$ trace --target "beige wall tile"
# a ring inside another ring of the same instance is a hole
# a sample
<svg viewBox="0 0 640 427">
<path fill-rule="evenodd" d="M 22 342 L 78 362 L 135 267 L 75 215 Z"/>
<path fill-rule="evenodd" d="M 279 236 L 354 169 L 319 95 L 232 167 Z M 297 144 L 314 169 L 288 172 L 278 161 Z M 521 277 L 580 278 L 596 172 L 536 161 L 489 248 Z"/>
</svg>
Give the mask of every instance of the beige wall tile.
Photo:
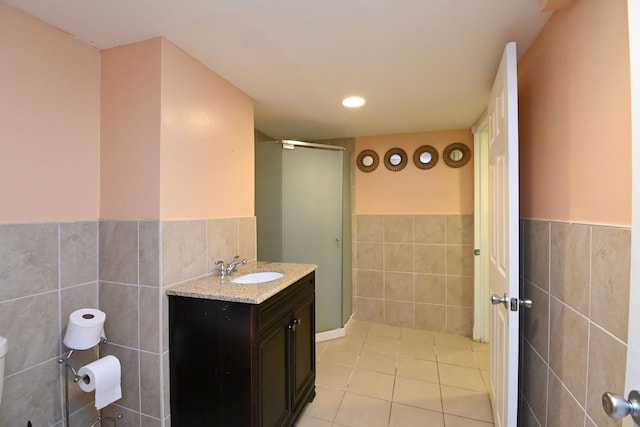
<svg viewBox="0 0 640 427">
<path fill-rule="evenodd" d="M 473 307 L 465 307 L 447 306 L 446 309 L 447 322 L 445 332 L 452 334 L 466 336 L 472 336 L 473 318 Z"/>
<path fill-rule="evenodd" d="M 442 305 L 427 304 L 415 303 L 415 324 L 417 328 L 432 331 L 443 332 L 446 327 L 446 306 Z"/>
<path fill-rule="evenodd" d="M 474 266 L 473 246 L 467 245 L 446 245 L 446 271 L 448 275 L 465 276 L 473 276 Z"/>
<path fill-rule="evenodd" d="M 188 221 L 167 221 L 162 223 L 162 282 L 163 286 L 203 275 L 207 272 L 207 237 L 206 233 L 207 225 L 205 220 L 190 220 Z"/>
<path fill-rule="evenodd" d="M 414 265 L 414 271 L 418 273 L 445 274 L 446 272 L 446 246 L 442 245 L 432 245 L 416 244 L 414 247 L 414 254 L 415 258 Z"/>
<path fill-rule="evenodd" d="M 524 298 L 532 300 L 533 304 L 531 308 L 523 310 L 523 332 L 524 336 L 533 347 L 541 356 L 546 363 L 549 359 L 549 302 L 550 298 L 548 293 L 529 282 L 524 280 Z"/>
<path fill-rule="evenodd" d="M 136 221 L 101 221 L 99 231 L 99 254 L 100 258 L 99 267 L 99 274 L 100 280 L 122 283 L 134 284 L 138 284 L 138 226 Z"/>
<path fill-rule="evenodd" d="M 162 355 L 155 353 L 139 352 L 140 362 L 140 411 L 145 414 L 157 418 L 161 417 L 162 405 L 161 370 L 161 363 Z"/>
<path fill-rule="evenodd" d="M 99 309 L 106 313 L 106 319 L 104 327 L 105 333 L 110 343 L 118 344 L 124 346 L 135 348 L 139 348 L 138 333 L 138 317 L 139 313 L 138 308 L 138 286 L 120 284 L 105 282 L 100 282 L 99 287 Z"/>
<path fill-rule="evenodd" d="M 0 301 L 16 298 L 32 294 L 54 290 L 58 288 L 58 224 L 0 224 Z"/>
<path fill-rule="evenodd" d="M 406 302 L 385 300 L 385 323 L 391 325 L 405 327 L 414 327 L 414 302 Z"/>
<path fill-rule="evenodd" d="M 549 230 L 550 226 L 548 222 L 544 221 L 527 220 L 524 222 L 523 239 L 523 251 L 524 255 L 523 268 L 523 274 L 525 278 L 543 289 L 548 291 L 549 287 Z"/>
<path fill-rule="evenodd" d="M 139 321 L 140 349 L 153 352 L 160 352 L 160 341 L 162 324 L 161 319 L 161 297 L 160 292 L 163 292 L 155 287 L 139 286 Z"/>
<path fill-rule="evenodd" d="M 160 240 L 161 226 L 159 221 L 141 221 L 138 223 L 139 241 L 139 284 L 153 286 L 159 287 L 160 283 Z"/>
<path fill-rule="evenodd" d="M 238 253 L 241 258 L 245 258 L 250 261 L 256 260 L 257 254 L 257 245 L 256 238 L 257 234 L 256 227 L 256 217 L 251 217 L 247 218 L 239 218 L 238 223 L 238 233 L 239 249 Z"/>
<path fill-rule="evenodd" d="M 625 378 L 626 355 L 627 351 L 626 346 L 592 323 L 590 329 L 589 357 L 587 385 L 587 414 L 600 426 L 619 425 L 619 422 L 613 422 L 605 413 L 602 408 L 601 397 L 605 391 L 620 393 L 624 390 Z"/>
<path fill-rule="evenodd" d="M 549 366 L 574 396 L 580 405 L 585 406 L 586 395 L 587 355 L 589 320 L 556 299 L 551 298 L 550 321 L 553 326 L 550 330 L 549 347 Z"/>
<path fill-rule="evenodd" d="M 35 426 L 48 425 L 54 420 L 61 420 L 62 416 L 61 411 L 62 394 L 60 384 L 60 366 L 54 358 L 33 368 L 5 378 L 3 390 L 2 409 L 0 413 L 0 426 L 12 426 L 27 425 L 21 422 L 28 416 Z"/>
<path fill-rule="evenodd" d="M 207 266 L 209 272 L 216 270 L 215 261 L 222 260 L 226 263 L 230 261 L 234 256 L 238 255 L 243 259 L 248 257 L 240 253 L 238 232 L 239 228 L 237 218 L 222 218 L 220 219 L 210 219 L 206 221 L 207 231 Z"/>
<path fill-rule="evenodd" d="M 384 300 L 380 299 L 358 297 L 354 298 L 356 308 L 355 317 L 359 320 L 382 323 L 384 322 Z"/>
<path fill-rule="evenodd" d="M 384 243 L 384 267 L 385 271 L 406 272 L 413 272 L 414 268 L 413 249 L 413 244 L 393 243 Z"/>
<path fill-rule="evenodd" d="M 446 244 L 457 244 L 472 245 L 474 240 L 474 219 L 473 215 L 446 215 Z"/>
<path fill-rule="evenodd" d="M 445 237 L 446 223 L 446 215 L 416 215 L 414 218 L 414 243 L 433 244 L 444 244 L 446 241 Z"/>
<path fill-rule="evenodd" d="M 356 243 L 356 261 L 354 265 L 354 268 L 362 269 L 383 270 L 383 243 Z"/>
<path fill-rule="evenodd" d="M 541 424 L 537 421 L 535 416 L 532 411 L 527 402 L 522 399 L 519 403 L 518 423 L 520 427 L 541 427 Z"/>
<path fill-rule="evenodd" d="M 384 298 L 384 276 L 382 271 L 362 270 L 357 270 L 357 292 L 355 296 L 377 298 Z"/>
<path fill-rule="evenodd" d="M 414 234 L 413 215 L 386 215 L 383 220 L 384 228 L 384 242 L 389 243 L 413 243 L 414 239 Z"/>
<path fill-rule="evenodd" d="M 361 240 L 354 245 L 354 262 L 353 271 L 355 276 L 353 294 L 357 296 L 382 298 L 383 304 L 389 301 L 397 301 L 444 305 L 436 310 L 441 318 L 428 320 L 424 315 L 434 307 L 422 307 L 416 310 L 411 322 L 403 312 L 402 320 L 398 318 L 395 311 L 387 313 L 385 322 L 393 320 L 393 324 L 412 324 L 417 328 L 426 328 L 437 331 L 447 330 L 451 332 L 467 335 L 471 333 L 471 317 L 468 309 L 472 307 L 473 299 L 473 215 L 362 215 L 356 217 L 356 238 Z M 365 276 L 360 270 L 374 270 L 384 273 L 384 293 L 380 295 L 377 286 L 377 280 L 369 282 L 376 285 L 360 287 Z M 466 308 L 450 310 L 448 329 L 446 309 L 448 305 Z M 451 283 L 447 294 L 447 277 Z"/>
<path fill-rule="evenodd" d="M 413 302 L 414 300 L 414 273 L 402 273 L 388 272 L 384 274 L 384 284 L 385 288 L 384 293 L 384 298 L 388 300 L 408 301 Z"/>
<path fill-rule="evenodd" d="M 550 223 L 551 240 L 550 251 L 550 293 L 586 316 L 589 314 L 590 259 L 590 227 L 585 225 L 561 223 Z"/>
<path fill-rule="evenodd" d="M 630 273 L 631 233 L 629 229 L 602 227 L 592 227 L 592 250 L 591 317 L 594 322 L 602 326 L 620 339 L 626 342 L 628 325 L 628 301 L 629 295 Z"/>
<path fill-rule="evenodd" d="M 445 275 L 425 274 L 415 274 L 415 301 L 417 302 L 435 304 L 446 304 L 446 284 L 447 278 Z"/>
<path fill-rule="evenodd" d="M 98 242 L 98 224 L 95 220 L 86 222 L 73 222 L 60 224 L 60 283 L 62 287 L 97 281 L 98 271 L 98 254 L 96 250 Z"/>
<path fill-rule="evenodd" d="M 355 241 L 362 242 L 383 242 L 383 216 L 379 215 L 356 215 L 355 222 Z"/>
<path fill-rule="evenodd" d="M 531 408 L 535 416 L 539 420 L 546 420 L 547 412 L 547 394 L 548 366 L 544 361 L 525 340 L 523 347 L 522 363 L 523 377 L 521 380 L 521 385 L 523 397 Z"/>
<path fill-rule="evenodd" d="M 548 411 L 547 426 L 577 426 L 584 425 L 585 416 L 585 412 L 576 400 L 571 395 L 563 385 L 561 381 L 550 371 L 549 378 Z"/>
<path fill-rule="evenodd" d="M 104 355 L 113 355 L 119 359 L 121 366 L 121 370 L 123 374 L 121 379 L 122 397 L 117 403 L 136 412 L 140 412 L 140 370 L 139 351 L 137 350 L 107 343 L 103 347 L 104 351 Z"/>
<path fill-rule="evenodd" d="M 455 306 L 472 307 L 474 298 L 474 282 L 473 277 L 455 276 L 447 276 L 446 281 L 446 304 Z"/>
<path fill-rule="evenodd" d="M 5 360 L 5 375 L 10 375 L 44 362 L 55 357 L 58 353 L 58 347 L 60 342 L 58 297 L 58 292 L 49 292 L 12 300 L 0 303 L 0 325 L 2 325 L 2 335 L 8 339 L 10 348 Z M 4 402 L 2 408 L 5 409 Z"/>
</svg>

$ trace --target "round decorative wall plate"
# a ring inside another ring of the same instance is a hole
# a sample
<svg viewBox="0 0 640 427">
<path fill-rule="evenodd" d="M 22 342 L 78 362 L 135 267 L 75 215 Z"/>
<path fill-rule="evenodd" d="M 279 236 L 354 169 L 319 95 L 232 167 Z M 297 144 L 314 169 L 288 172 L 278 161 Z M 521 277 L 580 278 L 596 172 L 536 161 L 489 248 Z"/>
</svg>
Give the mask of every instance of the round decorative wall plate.
<svg viewBox="0 0 640 427">
<path fill-rule="evenodd" d="M 387 168 L 391 171 L 400 171 L 406 166 L 407 162 L 407 154 L 403 149 L 399 148 L 392 148 L 385 153 L 384 159 L 384 163 Z"/>
<path fill-rule="evenodd" d="M 378 167 L 379 163 L 379 159 L 378 155 L 375 151 L 367 149 L 368 150 L 364 150 L 358 155 L 356 160 L 357 166 L 362 172 L 368 173 L 374 171 Z"/>
<path fill-rule="evenodd" d="M 421 169 L 427 170 L 432 168 L 438 163 L 439 157 L 437 150 L 433 146 L 425 145 L 420 147 L 414 152 L 413 159 L 415 166 Z"/>
<path fill-rule="evenodd" d="M 471 155 L 470 149 L 463 143 L 458 142 L 450 144 L 446 147 L 443 153 L 443 159 L 447 165 L 453 168 L 459 168 L 467 164 L 470 159 Z"/>
</svg>

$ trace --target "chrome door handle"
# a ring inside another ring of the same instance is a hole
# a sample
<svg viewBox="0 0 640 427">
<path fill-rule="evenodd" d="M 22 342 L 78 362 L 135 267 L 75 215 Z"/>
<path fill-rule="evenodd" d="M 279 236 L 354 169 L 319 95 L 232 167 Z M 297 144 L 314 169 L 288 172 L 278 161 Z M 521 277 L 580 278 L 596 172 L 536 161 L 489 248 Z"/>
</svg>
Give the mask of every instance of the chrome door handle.
<svg viewBox="0 0 640 427">
<path fill-rule="evenodd" d="M 519 307 L 531 308 L 533 306 L 533 302 L 529 299 L 522 299 L 522 300 L 515 298 L 509 298 L 506 293 L 502 298 L 495 294 L 492 294 L 490 298 L 492 305 L 502 304 L 508 309 L 512 311 L 518 311 Z"/>
<path fill-rule="evenodd" d="M 507 308 L 509 308 L 509 305 L 510 301 L 506 293 L 503 297 L 499 297 L 498 295 L 494 294 L 492 294 L 490 298 L 491 303 L 494 305 L 502 304 Z"/>
<path fill-rule="evenodd" d="M 602 404 L 605 411 L 608 416 L 615 419 L 620 419 L 630 414 L 636 424 L 640 424 L 640 393 L 633 389 L 628 396 L 628 400 L 623 398 L 623 397 L 606 391 L 602 396 Z"/>
<path fill-rule="evenodd" d="M 521 307 L 530 308 L 528 309 L 532 308 L 533 304 L 532 300 L 528 299 L 521 299 L 523 300 L 519 300 L 519 304 Z"/>
</svg>

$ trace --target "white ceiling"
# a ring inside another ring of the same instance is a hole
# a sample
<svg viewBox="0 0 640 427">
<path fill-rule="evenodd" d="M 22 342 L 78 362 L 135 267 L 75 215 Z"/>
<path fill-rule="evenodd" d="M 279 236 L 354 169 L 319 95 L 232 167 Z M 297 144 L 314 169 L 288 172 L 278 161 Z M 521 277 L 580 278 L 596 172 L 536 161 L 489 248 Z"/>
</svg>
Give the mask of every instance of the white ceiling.
<svg viewBox="0 0 640 427">
<path fill-rule="evenodd" d="M 539 0 L 124 0 L 2 0 L 99 48 L 107 48 L 162 35 L 255 99 L 255 127 L 274 137 L 306 140 L 465 128 L 470 128 L 483 112 L 504 45 L 510 41 L 517 41 L 519 55 L 525 51 L 550 16 L 539 11 Z M 348 110 L 340 104 L 342 97 L 355 94 L 366 97 L 366 105 L 359 110 Z"/>
</svg>

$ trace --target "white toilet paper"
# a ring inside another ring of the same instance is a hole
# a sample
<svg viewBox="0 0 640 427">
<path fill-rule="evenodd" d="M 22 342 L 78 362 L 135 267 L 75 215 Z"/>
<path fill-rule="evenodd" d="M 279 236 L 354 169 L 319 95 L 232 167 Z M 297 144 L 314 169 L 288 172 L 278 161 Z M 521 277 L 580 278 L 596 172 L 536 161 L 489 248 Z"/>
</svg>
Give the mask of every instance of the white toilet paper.
<svg viewBox="0 0 640 427">
<path fill-rule="evenodd" d="M 115 356 L 109 355 L 83 366 L 78 370 L 78 374 L 81 378 L 79 382 L 80 388 L 87 393 L 95 390 L 95 407 L 99 410 L 121 398 L 121 366 L 119 361 Z"/>
<path fill-rule="evenodd" d="M 70 314 L 66 332 L 63 342 L 67 348 L 78 350 L 86 350 L 98 344 L 104 336 L 104 324 L 106 317 L 105 313 L 96 309 L 84 308 L 75 311 Z"/>
</svg>

